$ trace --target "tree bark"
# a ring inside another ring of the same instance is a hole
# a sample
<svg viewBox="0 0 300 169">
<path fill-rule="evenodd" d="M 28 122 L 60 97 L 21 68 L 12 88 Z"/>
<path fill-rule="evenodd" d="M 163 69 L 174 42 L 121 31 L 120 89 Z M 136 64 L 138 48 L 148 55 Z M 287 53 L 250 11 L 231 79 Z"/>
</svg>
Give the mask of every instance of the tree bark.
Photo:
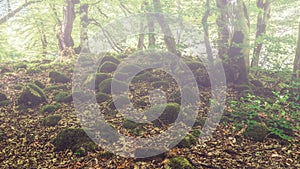
<svg viewBox="0 0 300 169">
<path fill-rule="evenodd" d="M 300 76 L 300 21 L 299 23 L 298 38 L 297 46 L 296 51 L 296 53 L 294 61 L 294 65 L 293 70 L 294 76 L 295 78 L 299 78 Z"/>
<path fill-rule="evenodd" d="M 270 16 L 271 6 L 271 0 L 257 0 L 257 7 L 261 10 L 258 15 L 257 20 L 257 25 L 256 40 L 256 45 L 254 49 L 252 62 L 251 63 L 251 67 L 258 67 L 260 55 L 263 44 L 259 39 L 260 39 L 262 35 L 266 33 L 266 30 Z"/>
<path fill-rule="evenodd" d="M 145 46 L 144 43 L 145 36 L 144 33 L 144 22 L 142 18 L 140 19 L 140 23 L 139 25 L 140 29 L 138 43 L 137 47 L 139 50 L 143 50 L 144 46 Z M 143 13 L 146 11 L 144 10 L 145 4 L 147 2 L 142 2 L 141 7 L 141 12 Z"/>
<path fill-rule="evenodd" d="M 210 14 L 210 0 L 207 0 L 206 3 L 206 11 L 203 17 L 202 18 L 202 23 L 204 31 L 204 38 L 208 60 L 212 65 L 213 62 L 213 57 L 212 50 L 209 37 L 209 33 L 207 20 Z"/>
<path fill-rule="evenodd" d="M 238 0 L 232 4 L 227 1 L 223 0 L 217 0 L 217 6 L 220 12 L 217 22 L 219 32 L 218 33 L 218 52 L 219 56 L 222 60 L 223 65 L 225 72 L 227 83 L 239 85 L 249 84 L 247 66 L 249 55 L 249 20 L 247 10 L 243 1 L 244 0 Z M 229 9 L 234 9 L 231 11 L 227 10 Z"/>
<path fill-rule="evenodd" d="M 155 46 L 155 42 L 156 42 L 154 31 L 155 31 L 154 22 L 155 17 L 154 16 L 150 14 L 153 10 L 151 10 L 151 8 L 148 2 L 145 2 L 146 15 L 148 30 L 149 34 L 148 35 L 148 44 L 149 42 L 148 47 L 150 48 L 154 46 Z"/>
<path fill-rule="evenodd" d="M 154 10 L 156 18 L 164 34 L 164 40 L 166 44 L 168 51 L 174 54 L 177 54 L 176 45 L 175 39 L 169 26 L 166 22 L 164 16 L 160 13 L 162 13 L 162 10 L 160 0 L 153 0 Z"/>
<path fill-rule="evenodd" d="M 80 22 L 81 26 L 80 33 L 80 53 L 90 53 L 88 41 L 88 26 L 89 22 L 88 15 L 88 8 L 89 8 L 88 4 L 84 4 L 80 6 L 80 17 L 81 15 Z M 77 53 L 79 53 L 78 51 Z"/>
<path fill-rule="evenodd" d="M 79 3 L 79 0 L 66 0 L 66 4 L 63 8 L 63 19 L 60 31 L 58 35 L 57 34 L 58 40 L 59 49 L 62 53 L 63 51 L 62 55 L 68 55 L 68 53 L 63 52 L 66 51 L 69 49 L 74 47 L 74 42 L 71 35 L 73 27 L 73 23 L 75 19 L 75 15 L 74 6 Z"/>
</svg>

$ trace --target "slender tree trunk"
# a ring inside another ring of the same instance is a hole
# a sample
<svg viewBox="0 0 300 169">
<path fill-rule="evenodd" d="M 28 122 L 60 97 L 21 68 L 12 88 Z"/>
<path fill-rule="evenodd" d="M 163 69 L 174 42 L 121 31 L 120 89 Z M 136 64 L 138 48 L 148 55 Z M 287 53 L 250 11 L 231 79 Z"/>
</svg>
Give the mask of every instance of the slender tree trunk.
<svg viewBox="0 0 300 169">
<path fill-rule="evenodd" d="M 155 17 L 153 15 L 149 14 L 153 11 L 148 2 L 145 2 L 145 7 L 147 15 L 146 16 L 147 20 L 148 32 L 149 32 L 148 37 L 148 44 L 149 42 L 148 47 L 150 48 L 154 46 L 155 46 L 155 42 L 156 42 L 154 31 L 155 31 L 154 22 Z"/>
<path fill-rule="evenodd" d="M 300 76 L 300 21 L 299 23 L 298 38 L 297 46 L 296 51 L 296 53 L 294 61 L 294 66 L 293 70 L 294 74 L 294 77 L 299 78 Z"/>
<path fill-rule="evenodd" d="M 161 27 L 164 34 L 164 40 L 166 44 L 168 51 L 172 53 L 177 54 L 176 45 L 175 39 L 169 26 L 166 22 L 164 17 L 165 16 L 161 15 L 162 11 L 160 0 L 153 0 L 154 10 L 154 11 L 156 14 L 156 18 L 160 26 Z"/>
<path fill-rule="evenodd" d="M 260 40 L 261 36 L 266 33 L 266 29 L 268 24 L 268 21 L 270 17 L 271 5 L 271 0 L 257 0 L 257 7 L 261 10 L 258 15 L 257 20 L 257 25 L 256 40 L 256 45 L 254 49 L 252 62 L 251 63 L 251 67 L 258 67 L 259 62 L 260 54 L 263 44 Z"/>
<path fill-rule="evenodd" d="M 88 8 L 89 8 L 88 4 L 84 4 L 80 6 L 80 16 L 81 16 L 80 20 L 81 24 L 80 35 L 80 52 L 83 53 L 90 53 L 88 41 L 88 28 L 87 28 L 89 23 L 88 14 Z M 79 53 L 78 51 L 77 53 Z"/>
<path fill-rule="evenodd" d="M 144 23 L 143 19 L 140 19 L 140 22 L 139 26 L 140 28 L 139 35 L 137 48 L 140 50 L 141 50 L 143 49 L 145 45 L 144 44 L 145 35 L 144 34 Z M 141 7 L 141 12 L 145 13 L 143 12 L 145 12 L 144 8 L 145 4 L 145 2 L 142 2 Z"/>
<path fill-rule="evenodd" d="M 71 35 L 73 27 L 73 23 L 75 19 L 75 15 L 74 6 L 79 3 L 79 0 L 66 0 L 66 6 L 63 7 L 63 19 L 60 32 L 59 33 L 57 36 L 58 38 L 59 49 L 62 53 L 63 51 L 62 55 L 68 55 L 68 53 L 65 53 L 68 49 L 73 48 L 74 44 L 74 42 Z"/>
<path fill-rule="evenodd" d="M 209 37 L 209 33 L 207 20 L 210 14 L 210 0 L 207 0 L 206 3 L 206 11 L 203 17 L 202 18 L 202 23 L 204 30 L 204 38 L 206 49 L 207 56 L 210 63 L 212 64 L 213 62 L 213 57 L 212 50 Z"/>
</svg>

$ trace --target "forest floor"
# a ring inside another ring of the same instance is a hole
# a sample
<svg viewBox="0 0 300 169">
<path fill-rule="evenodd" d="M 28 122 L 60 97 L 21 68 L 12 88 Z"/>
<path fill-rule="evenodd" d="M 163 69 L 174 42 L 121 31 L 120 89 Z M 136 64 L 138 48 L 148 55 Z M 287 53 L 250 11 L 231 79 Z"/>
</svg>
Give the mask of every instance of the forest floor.
<svg viewBox="0 0 300 169">
<path fill-rule="evenodd" d="M 3 72 L 0 75 L 0 90 L 7 95 L 11 103 L 0 108 L 0 131 L 1 135 L 0 144 L 0 168 L 104 168 L 116 168 L 120 169 L 131 168 L 170 168 L 169 163 L 169 159 L 180 156 L 185 157 L 191 163 L 194 168 L 300 168 L 300 135 L 299 130 L 295 130 L 293 140 L 286 141 L 276 138 L 266 138 L 262 141 L 256 141 L 246 138 L 242 133 L 246 125 L 241 123 L 241 129 L 236 129 L 236 125 L 232 122 L 220 123 L 210 139 L 204 142 L 196 144 L 190 147 L 181 148 L 177 147 L 171 149 L 162 156 L 144 159 L 126 158 L 115 155 L 105 156 L 106 151 L 100 147 L 93 151 L 81 156 L 68 149 L 64 151 L 54 151 L 55 148 L 51 141 L 59 132 L 66 128 L 79 128 L 81 127 L 76 115 L 73 103 L 60 103 L 61 107 L 51 114 L 61 115 L 62 119 L 54 126 L 46 126 L 41 123 L 50 113 L 42 113 L 42 106 L 46 104 L 53 104 L 57 102 L 54 99 L 56 90 L 46 91 L 47 102 L 35 107 L 24 109 L 19 108 L 17 101 L 22 91 L 22 87 L 26 84 L 38 80 L 44 84 L 46 88 L 55 85 L 66 85 L 64 91 L 71 92 L 72 86 L 71 82 L 60 84 L 56 84 L 49 81 L 49 71 L 56 70 L 62 72 L 72 77 L 73 69 L 73 65 L 55 64 L 51 64 L 46 60 L 44 61 L 29 62 L 27 67 L 17 66 L 17 68 L 6 66 L 13 71 Z M 201 97 L 205 100 L 209 100 L 208 89 L 203 88 L 201 92 Z M 126 133 L 126 129 L 122 131 L 121 125 L 115 119 L 115 125 L 121 133 Z M 230 95 L 234 95 L 234 92 L 229 92 Z M 154 129 L 148 126 L 148 130 Z M 202 111 L 206 110 L 205 106 Z M 4 63 L 0 66 L 4 67 Z"/>
</svg>

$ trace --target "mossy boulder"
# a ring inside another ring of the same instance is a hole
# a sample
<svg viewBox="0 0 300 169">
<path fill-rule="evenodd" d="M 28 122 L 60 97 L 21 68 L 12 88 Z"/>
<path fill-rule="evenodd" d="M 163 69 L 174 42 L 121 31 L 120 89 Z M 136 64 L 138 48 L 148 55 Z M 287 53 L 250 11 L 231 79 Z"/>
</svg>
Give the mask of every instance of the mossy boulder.
<svg viewBox="0 0 300 169">
<path fill-rule="evenodd" d="M 254 125 L 248 126 L 248 127 L 243 134 L 248 138 L 249 138 L 255 141 L 262 141 L 268 136 L 269 132 L 269 131 L 266 125 L 263 123 L 256 122 L 256 123 L 252 124 Z"/>
<path fill-rule="evenodd" d="M 183 157 L 179 156 L 181 157 L 176 157 L 169 159 L 168 165 L 173 169 L 194 169 L 194 167 L 187 158 Z"/>
<path fill-rule="evenodd" d="M 111 99 L 111 96 L 108 94 L 99 92 L 99 93 L 96 94 L 96 99 L 97 103 L 101 104 L 102 103 Z"/>
<path fill-rule="evenodd" d="M 51 85 L 47 87 L 43 90 L 46 92 L 51 92 L 57 90 L 68 90 L 68 87 L 65 85 Z"/>
<path fill-rule="evenodd" d="M 106 62 L 105 62 L 100 66 L 99 71 L 103 73 L 110 73 L 114 72 L 117 68 L 117 64 L 116 64 L 112 62 L 108 61 Z"/>
<path fill-rule="evenodd" d="M 60 115 L 50 115 L 46 117 L 42 122 L 43 125 L 48 126 L 56 126 L 58 123 L 62 118 L 62 116 Z"/>
<path fill-rule="evenodd" d="M 71 79 L 65 74 L 61 72 L 55 71 L 51 71 L 49 74 L 50 82 L 55 83 L 66 83 L 71 81 Z"/>
<path fill-rule="evenodd" d="M 3 93 L 0 92 L 0 101 L 8 100 L 7 96 Z"/>
<path fill-rule="evenodd" d="M 121 96 L 117 96 L 115 99 L 114 97 L 114 101 L 110 103 L 109 107 L 112 109 L 116 109 L 116 105 L 120 107 L 117 108 L 126 108 L 126 106 L 130 104 L 130 101 L 127 96 L 123 95 L 119 95 Z"/>
<path fill-rule="evenodd" d="M 161 79 L 157 77 L 156 77 L 151 73 L 148 71 L 145 72 L 140 74 L 140 73 L 135 76 L 132 80 L 132 82 L 140 82 L 138 81 L 153 82 L 160 81 Z"/>
<path fill-rule="evenodd" d="M 37 80 L 35 80 L 34 83 L 36 85 L 42 89 L 46 88 L 45 87 L 45 86 L 41 81 Z"/>
<path fill-rule="evenodd" d="M 103 81 L 99 84 L 99 91 L 103 93 L 110 94 L 111 92 L 112 78 L 108 78 L 110 79 L 107 79 Z M 127 88 L 127 87 L 126 83 L 123 82 L 118 80 L 114 80 L 114 82 L 118 88 L 120 90 L 121 90 L 125 91 Z"/>
<path fill-rule="evenodd" d="M 72 94 L 71 94 L 68 92 L 59 92 L 55 95 L 54 99 L 56 102 L 60 102 L 69 103 L 73 101 L 73 99 Z"/>
<path fill-rule="evenodd" d="M 24 86 L 22 92 L 17 101 L 19 105 L 22 105 L 26 107 L 31 107 L 36 106 L 42 103 L 47 102 L 46 97 L 43 90 L 39 87 L 36 85 L 31 83 Z"/>
<path fill-rule="evenodd" d="M 95 89 L 98 89 L 99 84 L 103 81 L 111 77 L 109 74 L 103 73 L 96 73 L 95 75 L 93 74 L 89 75 L 85 81 L 84 84 L 84 86 L 91 87 L 93 84 L 94 82 Z"/>
<path fill-rule="evenodd" d="M 118 65 L 119 63 L 120 65 L 120 60 L 112 56 L 105 56 L 101 59 L 100 64 L 102 64 L 106 62 L 111 62 Z"/>
<path fill-rule="evenodd" d="M 82 155 L 86 154 L 88 151 L 93 152 L 96 148 L 97 147 L 95 143 L 90 139 L 83 129 L 73 128 L 67 128 L 69 129 L 65 129 L 58 133 L 58 135 L 51 141 L 55 148 L 54 150 L 57 151 L 62 151 L 67 149 L 71 149 L 75 154 Z"/>
<path fill-rule="evenodd" d="M 140 124 L 130 120 L 126 119 L 125 119 L 122 126 L 127 129 L 134 129 L 140 126 Z"/>
<path fill-rule="evenodd" d="M 193 135 L 191 134 L 187 134 L 177 145 L 177 147 L 182 148 L 190 148 L 192 146 L 196 145 L 198 143 L 198 139 Z"/>
<path fill-rule="evenodd" d="M 148 119 L 150 116 L 150 119 L 156 119 L 160 112 L 162 112 L 160 116 L 158 117 L 159 121 L 165 124 L 169 124 L 174 123 L 177 118 L 180 111 L 180 105 L 176 103 L 168 103 L 164 104 L 158 105 L 153 106 L 145 112 L 145 114 L 147 117 Z M 154 120 L 154 123 L 157 123 L 157 120 Z"/>
<path fill-rule="evenodd" d="M 189 67 L 192 72 L 193 72 L 200 68 L 204 68 L 204 66 L 201 62 L 190 60 L 185 62 L 188 67 Z"/>
<path fill-rule="evenodd" d="M 210 79 L 208 72 L 207 73 L 206 69 L 200 69 L 202 68 L 198 69 L 195 71 L 193 73 L 196 79 L 197 84 L 202 87 L 209 87 L 211 86 Z"/>
<path fill-rule="evenodd" d="M 51 105 L 52 104 L 46 104 L 48 105 L 44 105 L 42 108 L 41 112 L 44 113 L 50 113 L 54 112 L 60 108 L 60 105 L 59 104 L 55 104 Z"/>
</svg>

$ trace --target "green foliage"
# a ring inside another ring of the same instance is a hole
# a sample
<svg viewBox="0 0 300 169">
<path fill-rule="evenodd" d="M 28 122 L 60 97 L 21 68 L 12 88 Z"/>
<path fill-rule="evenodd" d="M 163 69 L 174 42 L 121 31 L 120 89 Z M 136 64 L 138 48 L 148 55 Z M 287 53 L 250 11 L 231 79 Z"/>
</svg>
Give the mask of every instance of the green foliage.
<svg viewBox="0 0 300 169">
<path fill-rule="evenodd" d="M 254 122 L 254 123 L 249 126 L 243 134 L 247 137 L 253 139 L 255 141 L 262 141 L 268 136 L 269 132 L 269 131 L 266 125 L 263 123 Z"/>
<path fill-rule="evenodd" d="M 193 135 L 192 134 L 188 134 L 178 143 L 177 147 L 182 148 L 190 148 L 192 146 L 196 145 L 198 143 L 198 139 Z M 195 132 L 194 134 L 196 134 Z"/>
<path fill-rule="evenodd" d="M 257 125 L 257 123 L 265 122 L 271 134 L 273 134 L 282 139 L 291 140 L 293 135 L 293 130 L 296 128 L 292 126 L 294 119 L 290 118 L 295 110 L 287 105 L 292 104 L 295 106 L 299 106 L 300 105 L 292 102 L 288 102 L 289 95 L 281 95 L 275 92 L 276 98 L 275 100 L 261 98 L 257 96 L 249 95 L 246 97 L 241 99 L 241 101 L 230 101 L 229 104 L 230 110 L 228 115 L 230 119 L 234 122 L 238 123 L 242 121 L 246 123 L 250 129 Z"/>
</svg>

